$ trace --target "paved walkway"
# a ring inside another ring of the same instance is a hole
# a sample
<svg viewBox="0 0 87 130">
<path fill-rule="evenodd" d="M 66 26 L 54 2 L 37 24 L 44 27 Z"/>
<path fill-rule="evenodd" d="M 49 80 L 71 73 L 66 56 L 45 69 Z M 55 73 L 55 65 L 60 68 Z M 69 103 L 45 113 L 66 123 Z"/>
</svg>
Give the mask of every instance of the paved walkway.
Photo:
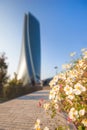
<svg viewBox="0 0 87 130">
<path fill-rule="evenodd" d="M 46 126 L 49 126 L 50 130 L 54 130 L 54 126 L 55 126 L 54 122 L 56 122 L 59 124 L 57 125 L 62 124 L 66 124 L 67 122 L 64 118 L 64 116 L 60 114 L 58 115 L 58 119 L 54 120 L 56 119 L 50 119 L 50 116 L 49 116 L 45 113 L 43 109 L 38 107 L 38 100 L 42 98 L 46 100 L 48 99 L 48 96 L 49 90 L 43 90 L 41 91 L 35 92 L 31 94 L 28 94 L 24 96 L 17 98 L 7 102 L 3 103 L 0 104 L 0 130 L 34 130 L 34 125 L 37 118 L 41 119 L 42 125 L 41 123 L 42 127 L 42 128 Z M 74 129 L 72 123 L 71 125 L 71 129 L 74 130 L 75 130 L 75 127 Z"/>
</svg>

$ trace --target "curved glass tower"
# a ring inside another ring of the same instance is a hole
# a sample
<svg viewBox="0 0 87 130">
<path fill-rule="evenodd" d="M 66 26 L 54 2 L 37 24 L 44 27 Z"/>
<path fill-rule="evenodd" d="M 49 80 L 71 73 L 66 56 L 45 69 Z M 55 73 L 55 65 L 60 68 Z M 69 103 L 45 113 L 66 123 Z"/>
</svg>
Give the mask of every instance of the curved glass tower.
<svg viewBox="0 0 87 130">
<path fill-rule="evenodd" d="M 30 12 L 29 14 L 25 14 L 24 21 L 23 37 L 22 41 L 22 45 L 20 58 L 18 67 L 17 76 L 18 74 L 18 79 L 22 79 L 24 84 L 27 85 L 25 84 L 32 83 L 39 83 L 40 81 L 40 77 L 41 61 L 41 55 L 40 40 L 40 26 L 38 21 Z"/>
</svg>

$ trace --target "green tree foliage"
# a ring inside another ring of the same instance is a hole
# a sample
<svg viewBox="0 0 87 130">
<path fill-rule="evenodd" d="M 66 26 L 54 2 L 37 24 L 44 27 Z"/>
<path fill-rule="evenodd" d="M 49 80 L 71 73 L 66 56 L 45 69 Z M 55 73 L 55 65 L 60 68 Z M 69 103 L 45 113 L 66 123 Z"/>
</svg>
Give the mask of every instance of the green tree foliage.
<svg viewBox="0 0 87 130">
<path fill-rule="evenodd" d="M 17 78 L 17 74 L 15 73 L 14 72 L 14 77 L 8 81 L 8 83 L 3 87 L 3 91 L 4 97 L 10 99 L 10 98 L 14 98 L 20 96 L 24 93 L 24 89 L 23 84 L 21 79 L 18 80 Z"/>
<path fill-rule="evenodd" d="M 17 75 L 14 71 L 14 77 L 10 80 L 9 80 L 8 84 L 14 86 L 21 86 L 22 88 L 23 84 L 22 80 L 17 78 Z"/>
<path fill-rule="evenodd" d="M 6 58 L 7 59 L 5 55 L 5 53 L 1 53 L 0 56 L 0 94 L 2 94 L 2 90 L 3 86 L 7 81 L 8 77 L 7 74 L 7 70 L 8 66 L 6 62 Z"/>
</svg>

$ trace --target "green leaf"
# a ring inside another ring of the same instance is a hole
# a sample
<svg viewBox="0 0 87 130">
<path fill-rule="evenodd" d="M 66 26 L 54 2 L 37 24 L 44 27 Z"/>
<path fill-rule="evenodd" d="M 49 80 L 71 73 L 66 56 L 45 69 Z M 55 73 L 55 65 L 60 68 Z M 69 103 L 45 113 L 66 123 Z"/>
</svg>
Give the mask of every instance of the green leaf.
<svg viewBox="0 0 87 130">
<path fill-rule="evenodd" d="M 80 125 L 78 128 L 78 130 L 85 130 L 85 127 Z"/>
</svg>

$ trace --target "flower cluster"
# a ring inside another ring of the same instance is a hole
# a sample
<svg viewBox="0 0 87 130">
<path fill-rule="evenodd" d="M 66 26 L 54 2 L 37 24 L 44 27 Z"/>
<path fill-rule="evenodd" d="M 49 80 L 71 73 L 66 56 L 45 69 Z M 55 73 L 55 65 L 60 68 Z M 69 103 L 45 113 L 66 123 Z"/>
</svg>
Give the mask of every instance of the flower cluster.
<svg viewBox="0 0 87 130">
<path fill-rule="evenodd" d="M 85 129 L 87 126 L 87 49 L 83 49 L 81 50 L 82 54 L 81 57 L 75 60 L 75 59 L 70 62 L 69 64 L 65 64 L 62 66 L 64 70 L 53 78 L 53 79 L 49 84 L 51 88 L 50 92 L 49 99 L 51 99 L 51 102 L 54 102 L 54 106 L 60 102 L 61 103 L 62 111 L 66 112 L 67 113 L 69 118 L 75 123 L 76 127 L 83 126 Z M 72 58 L 75 54 L 75 52 L 71 54 Z M 52 103 L 49 103 L 49 107 L 50 107 Z M 57 109 L 59 109 L 58 106 Z M 54 108 L 56 109 L 55 106 Z"/>
<path fill-rule="evenodd" d="M 54 77 L 49 84 L 51 89 L 50 92 L 49 97 L 50 101 L 44 104 L 43 106 L 46 111 L 52 113 L 50 113 L 53 118 L 57 113 L 62 111 L 63 112 L 67 113 L 68 118 L 67 118 L 68 120 L 73 122 L 78 130 L 79 130 L 79 127 L 82 130 L 84 129 L 85 130 L 87 129 L 87 48 L 85 48 L 81 50 L 81 56 L 78 58 L 76 59 L 72 56 L 75 56 L 76 53 L 75 52 L 70 55 L 72 58 L 71 62 L 69 64 L 65 64 L 62 66 L 64 70 Z"/>
</svg>

